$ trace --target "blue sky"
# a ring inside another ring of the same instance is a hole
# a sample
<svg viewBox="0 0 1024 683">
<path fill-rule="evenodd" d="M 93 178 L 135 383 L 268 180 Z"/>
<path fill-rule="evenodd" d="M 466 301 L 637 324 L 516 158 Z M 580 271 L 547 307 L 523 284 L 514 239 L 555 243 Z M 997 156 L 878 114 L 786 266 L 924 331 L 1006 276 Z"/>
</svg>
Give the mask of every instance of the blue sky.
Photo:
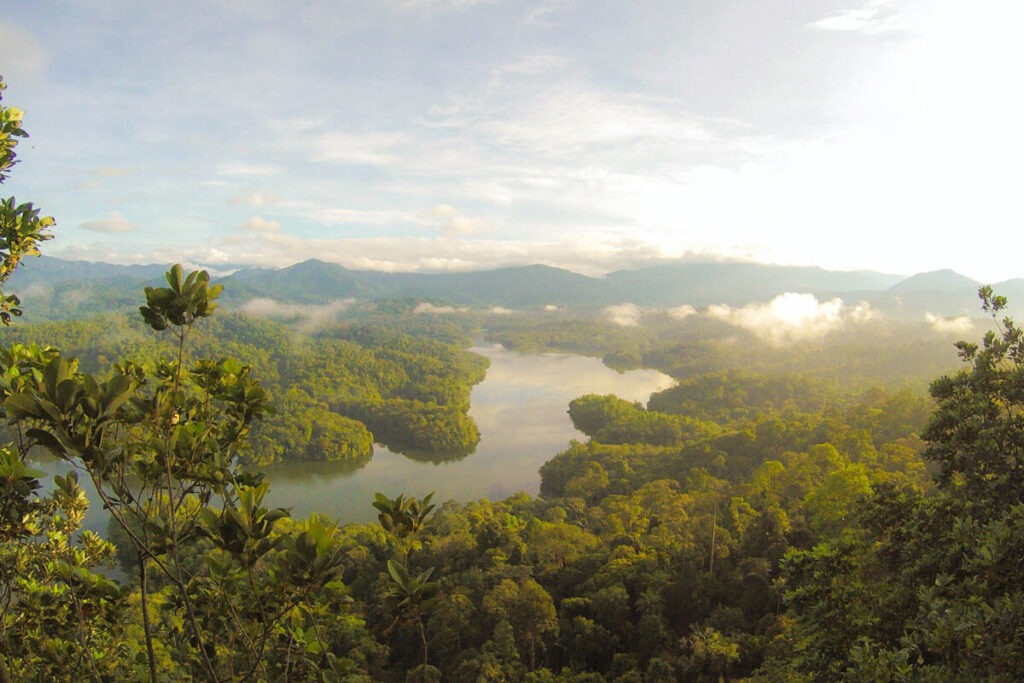
<svg viewBox="0 0 1024 683">
<path fill-rule="evenodd" d="M 218 2 L 34 1 L 0 6 L 0 72 L 9 84 L 4 103 L 24 108 L 30 134 L 5 192 L 36 203 L 59 221 L 50 255 L 127 263 L 183 261 L 216 269 L 248 264 L 280 266 L 315 257 L 360 269 L 459 270 L 542 262 L 592 274 L 674 258 L 731 258 L 906 273 L 949 267 L 986 281 L 1024 276 L 1021 195 L 1024 109 L 1018 75 L 1024 56 L 1017 34 L 1024 8 L 1007 0 L 706 0 L 667 2 L 579 0 L 394 0 L 284 3 L 257 0 Z"/>
</svg>

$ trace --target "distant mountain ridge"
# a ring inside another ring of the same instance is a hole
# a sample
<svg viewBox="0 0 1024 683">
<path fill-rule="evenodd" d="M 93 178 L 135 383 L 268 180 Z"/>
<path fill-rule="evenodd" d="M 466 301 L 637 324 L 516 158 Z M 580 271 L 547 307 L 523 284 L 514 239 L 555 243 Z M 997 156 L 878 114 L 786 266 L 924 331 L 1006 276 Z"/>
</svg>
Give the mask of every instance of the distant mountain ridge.
<svg viewBox="0 0 1024 683">
<path fill-rule="evenodd" d="M 158 278 L 167 270 L 167 266 L 159 264 L 135 265 L 119 265 L 101 262 L 67 260 L 46 256 L 35 258 L 25 258 L 8 283 L 8 287 L 13 289 L 30 287 L 37 284 L 50 285 L 71 281 L 88 280 L 110 280 L 122 278 L 135 279 L 149 279 Z"/>
<path fill-rule="evenodd" d="M 649 308 L 717 304 L 740 305 L 767 301 L 784 292 L 808 292 L 822 299 L 840 296 L 849 304 L 866 301 L 884 312 L 901 317 L 915 317 L 927 312 L 939 315 L 978 315 L 977 282 L 947 269 L 908 277 L 871 271 L 832 271 L 810 266 L 787 266 L 739 262 L 671 262 L 593 277 L 546 265 L 519 266 L 480 271 L 441 273 L 398 273 L 351 270 L 337 264 L 311 259 L 281 269 L 245 268 L 215 280 L 225 285 L 224 304 L 233 307 L 257 297 L 312 304 L 347 298 L 362 299 L 415 298 L 478 307 L 538 308 L 549 305 L 590 308 L 626 303 Z M 44 257 L 26 260 L 5 288 L 22 296 L 30 313 L 36 306 L 42 317 L 68 317 L 82 297 L 97 298 L 82 310 L 121 310 L 139 302 L 139 290 L 146 284 L 161 282 L 166 265 L 155 264 L 127 266 Z M 993 286 L 997 292 L 1024 304 L 1024 280 L 1010 280 Z"/>
<path fill-rule="evenodd" d="M 914 275 L 898 282 L 889 288 L 889 292 L 932 291 L 940 291 L 957 292 L 966 289 L 972 289 L 976 291 L 981 285 L 981 283 L 948 269 L 943 269 Z"/>
<path fill-rule="evenodd" d="M 820 296 L 848 292 L 882 292 L 904 278 L 900 276 L 867 271 L 829 271 L 816 267 L 781 266 L 751 263 L 671 263 L 630 270 L 619 270 L 600 279 L 545 265 L 518 266 L 491 270 L 448 273 L 392 273 L 348 270 L 341 266 L 312 259 L 271 273 L 244 269 L 221 280 L 229 292 L 236 281 L 268 297 L 287 296 L 296 301 L 315 303 L 342 297 L 371 298 L 414 297 L 439 299 L 459 305 L 492 305 L 533 307 L 551 304 L 562 306 L 602 306 L 629 302 L 642 306 L 705 305 L 715 303 L 740 304 L 768 300 L 786 291 L 809 292 Z"/>
</svg>

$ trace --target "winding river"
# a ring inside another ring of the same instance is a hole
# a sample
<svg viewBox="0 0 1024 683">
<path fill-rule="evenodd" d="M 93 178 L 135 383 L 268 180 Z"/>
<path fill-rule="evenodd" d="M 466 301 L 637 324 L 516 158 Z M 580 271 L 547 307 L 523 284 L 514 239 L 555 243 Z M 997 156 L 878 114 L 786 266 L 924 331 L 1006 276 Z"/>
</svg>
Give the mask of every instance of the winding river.
<svg viewBox="0 0 1024 683">
<path fill-rule="evenodd" d="M 470 411 L 482 436 L 475 452 L 457 459 L 444 459 L 443 454 L 420 458 L 399 455 L 377 444 L 372 459 L 367 463 L 297 462 L 280 463 L 266 468 L 271 485 L 266 504 L 292 508 L 292 515 L 302 517 L 318 510 L 342 521 L 365 522 L 375 518 L 371 502 L 376 491 L 393 497 L 401 493 L 420 497 L 434 490 L 436 500 L 502 499 L 521 490 L 534 495 L 539 491 L 539 466 L 583 435 L 575 430 L 566 412 L 569 401 L 585 393 L 615 394 L 628 400 L 646 402 L 650 394 L 673 385 L 671 377 L 653 370 L 636 370 L 620 373 L 605 367 L 599 359 L 565 354 L 521 354 L 498 346 L 480 345 L 471 350 L 489 357 L 491 364 L 485 379 L 472 390 Z M 91 504 L 85 527 L 104 533 L 107 520 L 90 485 L 85 487 Z M 36 466 L 52 474 L 68 470 L 65 464 L 51 462 Z"/>
</svg>

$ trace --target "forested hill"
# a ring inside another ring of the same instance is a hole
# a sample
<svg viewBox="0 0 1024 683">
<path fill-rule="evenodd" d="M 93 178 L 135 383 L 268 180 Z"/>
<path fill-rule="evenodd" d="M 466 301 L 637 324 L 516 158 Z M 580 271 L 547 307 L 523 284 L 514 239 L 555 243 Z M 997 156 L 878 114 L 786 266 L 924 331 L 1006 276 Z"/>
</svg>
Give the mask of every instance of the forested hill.
<svg viewBox="0 0 1024 683">
<path fill-rule="evenodd" d="M 629 302 L 641 307 L 704 306 L 714 304 L 740 305 L 766 301 L 785 292 L 808 292 L 824 300 L 838 295 L 851 305 L 863 300 L 885 313 L 898 317 L 920 317 L 927 313 L 938 315 L 974 315 L 977 311 L 977 282 L 948 270 L 905 277 L 871 271 L 830 271 L 819 268 L 742 263 L 708 263 L 674 262 L 639 269 L 615 271 L 600 279 L 545 265 L 532 265 L 461 273 L 395 273 L 350 270 L 336 264 L 311 259 L 282 269 L 223 267 L 223 272 L 235 272 L 215 280 L 225 285 L 224 304 L 238 306 L 257 297 L 297 303 L 324 303 L 341 299 L 371 300 L 409 297 L 441 301 L 460 306 L 535 308 L 546 306 L 593 308 Z M 121 266 L 44 257 L 28 261 L 11 280 L 11 290 L 21 295 L 32 318 L 59 319 L 112 310 L 130 310 L 141 286 L 158 283 L 165 266 Z M 1024 301 L 1024 281 L 1012 280 L 993 286 L 1012 301 Z"/>
<path fill-rule="evenodd" d="M 249 447 L 241 455 L 247 463 L 263 465 L 284 459 L 348 461 L 353 468 L 369 462 L 375 441 L 399 452 L 426 452 L 450 459 L 467 455 L 480 440 L 476 425 L 468 415 L 470 388 L 483 379 L 488 363 L 486 358 L 465 350 L 468 339 L 453 343 L 366 325 L 335 326 L 314 336 L 302 335 L 278 323 L 240 315 L 220 315 L 195 331 L 195 348 L 207 357 L 244 359 L 261 383 L 276 411 L 255 425 Z M 110 314 L 84 319 L 0 328 L 0 344 L 20 343 L 57 346 L 79 361 L 82 370 L 103 374 L 111 372 L 110 359 L 125 358 L 155 364 L 166 350 L 135 315 Z"/>
</svg>

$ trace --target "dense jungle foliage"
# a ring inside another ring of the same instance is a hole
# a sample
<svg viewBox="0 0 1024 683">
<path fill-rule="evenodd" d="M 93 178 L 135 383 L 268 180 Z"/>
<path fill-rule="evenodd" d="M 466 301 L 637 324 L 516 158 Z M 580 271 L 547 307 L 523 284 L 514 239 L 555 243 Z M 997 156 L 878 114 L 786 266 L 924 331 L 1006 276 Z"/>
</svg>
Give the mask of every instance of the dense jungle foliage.
<svg viewBox="0 0 1024 683">
<path fill-rule="evenodd" d="M 998 320 L 979 344 L 958 344 L 963 370 L 932 382 L 930 399 L 907 388 L 854 389 L 819 373 L 794 374 L 751 362 L 749 369 L 677 374 L 682 385 L 653 397 L 647 408 L 609 396 L 580 396 L 568 409 L 588 441 L 571 444 L 542 468 L 541 497 L 520 494 L 499 502 L 437 503 L 425 492 L 367 501 L 378 513 L 378 523 L 342 525 L 317 514 L 303 520 L 263 504 L 269 482 L 244 466 L 265 439 L 320 458 L 362 432 L 344 411 L 353 406 L 385 406 L 380 415 L 366 409 L 367 424 L 409 435 L 449 407 L 461 410 L 484 366 L 457 348 L 366 325 L 346 327 L 299 342 L 277 324 L 214 315 L 220 290 L 205 275 L 174 267 L 163 286 L 147 288 L 141 310 L 145 331 L 118 317 L 24 331 L 0 356 L 0 402 L 13 439 L 0 453 L 0 680 L 582 681 L 773 680 L 1018 680 L 1024 673 L 1021 567 L 1024 562 L 1024 333 L 1010 320 L 997 319 L 1006 301 L 982 289 L 983 307 Z M 47 236 L 52 221 L 12 199 L 0 205 L 0 284 Z M 0 180 L 6 179 L 21 130 L 19 110 L 0 107 Z M 47 494 L 27 455 L 39 447 L 75 465 L 76 473 L 55 478 Z M 117 531 L 107 541 L 79 527 L 88 504 L 105 506 Z M 90 477 L 101 500 L 86 501 L 77 478 Z M 21 302 L 6 295 L 0 316 L 9 323 Z M 864 367 L 895 362 L 881 346 Z M 126 574 L 119 581 L 105 570 L 120 559 Z M 109 352 L 88 340 L 111 334 Z M 677 367 L 689 367 L 683 348 Z"/>
<path fill-rule="evenodd" d="M 397 450 L 411 448 L 426 451 L 471 452 L 480 438 L 475 425 L 468 415 L 470 389 L 484 377 L 488 359 L 464 350 L 465 341 L 456 344 L 361 324 L 330 327 L 313 336 L 302 334 L 275 322 L 236 314 L 215 316 L 196 329 L 184 355 L 190 363 L 198 359 L 198 354 L 211 358 L 240 358 L 250 365 L 276 410 L 255 426 L 242 456 L 249 464 L 262 465 L 285 459 L 336 460 L 363 460 L 371 457 L 374 440 Z M 0 331 L 4 343 L 51 345 L 77 359 L 82 370 L 108 378 L 113 371 L 112 359 L 130 358 L 141 364 L 155 363 L 161 354 L 160 338 L 134 315 L 114 314 L 82 320 L 36 323 Z"/>
</svg>

